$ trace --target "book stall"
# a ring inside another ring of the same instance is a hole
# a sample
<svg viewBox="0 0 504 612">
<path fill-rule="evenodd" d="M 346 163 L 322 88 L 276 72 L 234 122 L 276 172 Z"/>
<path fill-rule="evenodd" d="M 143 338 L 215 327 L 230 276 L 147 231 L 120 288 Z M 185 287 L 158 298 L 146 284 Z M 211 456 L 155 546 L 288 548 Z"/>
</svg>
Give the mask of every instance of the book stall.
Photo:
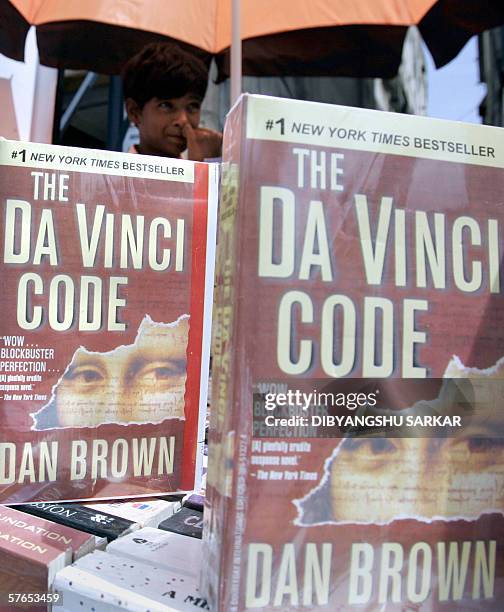
<svg viewBox="0 0 504 612">
<path fill-rule="evenodd" d="M 227 116 L 221 164 L 0 140 L 1 263 L 0 402 L 0 610 L 132 611 L 205 610 L 228 612 L 247 610 L 403 611 L 501 610 L 504 599 L 504 423 L 500 410 L 504 391 L 504 273 L 504 144 L 502 129 L 399 114 L 244 94 Z"/>
</svg>

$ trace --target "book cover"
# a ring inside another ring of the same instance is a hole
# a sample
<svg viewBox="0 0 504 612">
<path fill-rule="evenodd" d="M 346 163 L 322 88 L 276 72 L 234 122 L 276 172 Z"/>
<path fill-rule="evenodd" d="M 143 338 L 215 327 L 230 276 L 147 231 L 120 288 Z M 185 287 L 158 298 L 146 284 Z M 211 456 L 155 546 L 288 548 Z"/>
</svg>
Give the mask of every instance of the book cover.
<svg viewBox="0 0 504 612">
<path fill-rule="evenodd" d="M 73 553 L 82 553 L 86 547 L 84 540 L 88 540 L 88 551 L 93 549 L 90 537 L 82 537 L 73 531 L 47 521 L 43 521 L 8 508 L 0 507 L 0 609 L 5 610 L 20 609 L 15 607 L 14 602 L 9 599 L 9 595 L 28 593 L 43 596 L 49 591 L 57 571 L 72 562 Z M 30 609 L 43 610 L 47 609 L 45 605 L 35 606 Z"/>
<path fill-rule="evenodd" d="M 174 571 L 182 575 L 186 575 L 195 581 L 199 580 L 199 576 L 202 560 L 202 543 L 200 539 L 188 537 L 180 534 L 147 527 L 130 534 L 125 535 L 108 544 L 106 551 L 116 555 L 136 560 L 159 567 L 163 567 L 170 571 Z"/>
<path fill-rule="evenodd" d="M 32 534 L 40 538 L 41 544 L 47 544 L 64 552 L 71 551 L 69 562 L 74 561 L 104 544 L 102 538 L 59 524 L 55 522 L 21 512 L 17 509 L 4 506 L 0 506 L 0 535 L 5 531 L 19 538 Z"/>
<path fill-rule="evenodd" d="M 142 612 L 166 612 L 174 610 L 186 611 L 209 610 L 207 603 L 200 593 L 197 583 L 187 575 L 169 571 L 164 567 L 158 567 L 122 557 L 107 552 L 97 551 L 79 560 L 73 565 L 65 568 L 58 573 L 54 582 L 54 588 L 61 595 L 65 607 L 71 610 L 90 609 L 126 609 Z"/>
<path fill-rule="evenodd" d="M 204 495 L 194 494 L 196 493 L 191 493 L 186 496 L 183 501 L 183 506 L 190 509 L 201 511 L 203 511 L 204 503 Z"/>
<path fill-rule="evenodd" d="M 138 524 L 142 527 L 157 527 L 159 523 L 173 515 L 177 511 L 179 510 L 181 505 L 179 501 L 169 501 L 161 499 L 138 499 L 133 501 L 101 502 L 93 504 L 84 504 L 89 508 L 93 509 L 97 512 L 104 512 L 108 514 L 124 518 Z"/>
<path fill-rule="evenodd" d="M 0 245 L 3 294 L 0 328 L 0 413 L 3 425 L 0 437 L 0 501 L 6 503 L 142 496 L 195 489 L 200 479 L 206 403 L 216 218 L 217 165 L 178 160 L 17 142 L 0 142 Z"/>
<path fill-rule="evenodd" d="M 501 264 L 503 249 L 504 138 L 501 129 L 372 111 L 246 95 L 233 107 L 225 127 L 213 333 L 212 404 L 206 496 L 204 590 L 214 610 L 396 610 L 415 609 L 500 610 L 504 597 L 504 442 L 501 408 L 504 372 L 503 292 Z"/>
<path fill-rule="evenodd" d="M 16 508 L 22 512 L 37 516 L 96 536 L 100 538 L 105 538 L 109 541 L 136 530 L 140 528 L 140 525 L 130 520 L 103 512 L 94 510 L 83 505 L 62 503 L 35 502 L 33 503 L 16 506 Z"/>
<path fill-rule="evenodd" d="M 194 538 L 202 539 L 203 527 L 203 518 L 204 512 L 184 507 L 181 508 L 181 509 L 170 517 L 159 524 L 159 529 L 168 531 Z"/>
</svg>

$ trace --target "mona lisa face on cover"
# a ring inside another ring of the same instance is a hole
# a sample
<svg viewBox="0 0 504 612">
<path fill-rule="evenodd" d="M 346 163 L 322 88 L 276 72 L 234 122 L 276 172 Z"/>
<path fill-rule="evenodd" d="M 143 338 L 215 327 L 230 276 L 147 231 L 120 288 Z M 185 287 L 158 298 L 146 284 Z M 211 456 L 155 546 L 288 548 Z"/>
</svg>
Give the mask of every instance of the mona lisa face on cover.
<svg viewBox="0 0 504 612">
<path fill-rule="evenodd" d="M 345 439 L 331 465 L 329 491 L 332 521 L 338 521 L 386 523 L 399 518 L 416 518 L 425 521 L 437 518 L 446 519 L 461 517 L 476 520 L 483 512 L 504 511 L 504 447 L 502 439 L 493 437 L 491 432 L 480 429 L 464 432 L 459 437 L 447 439 L 427 438 L 392 438 Z"/>
<path fill-rule="evenodd" d="M 36 429 L 46 429 L 56 427 L 94 427 L 106 423 L 156 423 L 168 418 L 184 418 L 184 401 L 187 359 L 186 355 L 189 325 L 189 317 L 183 316 L 171 324 L 155 323 L 147 317 L 142 321 L 135 342 L 130 345 L 121 346 L 107 353 L 91 352 L 82 347 L 76 351 L 70 365 L 54 388 L 51 401 L 33 416 L 36 422 Z"/>
<path fill-rule="evenodd" d="M 303 498 L 295 501 L 298 511 L 297 525 L 308 525 L 334 523 L 387 524 L 395 520 L 411 518 L 424 522 L 436 520 L 477 520 L 482 514 L 504 513 L 504 439 L 498 428 L 492 428 L 492 420 L 485 423 L 475 423 L 453 438 L 385 438 L 381 437 L 347 438 L 340 442 L 326 462 L 323 479 Z"/>
<path fill-rule="evenodd" d="M 339 443 L 326 463 L 323 480 L 305 498 L 296 501 L 302 524 L 353 522 L 383 524 L 402 518 L 414 518 L 421 521 L 466 519 L 473 520 L 486 513 L 504 512 L 504 436 L 501 413 L 504 390 L 504 358 L 486 370 L 465 367 L 456 356 L 447 365 L 444 377 L 453 381 L 470 380 L 472 408 L 470 420 L 450 437 L 416 437 L 411 433 L 396 437 L 360 437 L 346 438 Z M 449 392 L 445 397 L 442 390 L 439 397 L 441 407 L 448 413 L 452 406 Z M 316 510 L 315 506 L 324 508 L 323 512 Z"/>
</svg>

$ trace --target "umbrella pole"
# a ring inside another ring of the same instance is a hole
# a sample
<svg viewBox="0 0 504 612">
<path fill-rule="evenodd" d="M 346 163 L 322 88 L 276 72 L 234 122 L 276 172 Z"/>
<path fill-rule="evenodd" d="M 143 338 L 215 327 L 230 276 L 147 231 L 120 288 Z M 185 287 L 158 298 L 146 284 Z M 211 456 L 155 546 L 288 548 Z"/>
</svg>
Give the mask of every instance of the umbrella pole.
<svg viewBox="0 0 504 612">
<path fill-rule="evenodd" d="M 231 98 L 231 106 L 233 105 L 241 93 L 242 67 L 241 29 L 241 0 L 232 0 L 232 18 L 231 22 L 232 26 L 231 55 L 231 82 L 230 86 Z"/>
</svg>

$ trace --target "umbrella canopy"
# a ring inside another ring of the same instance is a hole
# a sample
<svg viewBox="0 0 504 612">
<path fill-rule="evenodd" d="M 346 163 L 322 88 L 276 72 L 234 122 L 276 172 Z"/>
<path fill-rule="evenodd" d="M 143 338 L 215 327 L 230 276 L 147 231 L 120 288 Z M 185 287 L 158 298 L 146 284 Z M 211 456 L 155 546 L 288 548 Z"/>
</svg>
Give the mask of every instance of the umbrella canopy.
<svg viewBox="0 0 504 612">
<path fill-rule="evenodd" d="M 442 65 L 451 60 L 470 37 L 488 28 L 504 23 L 504 1 L 498 0 L 347 0 L 241 0 L 241 36 L 243 40 L 243 73 L 250 75 L 287 75 L 393 76 L 397 72 L 406 29 L 412 25 L 418 25 L 437 65 Z M 48 0 L 0 0 L 0 51 L 19 60 L 22 55 L 25 34 L 30 24 L 36 26 L 41 63 L 52 67 L 86 69 L 106 73 L 118 73 L 126 59 L 148 42 L 167 39 L 176 40 L 208 60 L 216 55 L 220 80 L 229 74 L 229 49 L 231 41 L 231 0 Z"/>
</svg>

